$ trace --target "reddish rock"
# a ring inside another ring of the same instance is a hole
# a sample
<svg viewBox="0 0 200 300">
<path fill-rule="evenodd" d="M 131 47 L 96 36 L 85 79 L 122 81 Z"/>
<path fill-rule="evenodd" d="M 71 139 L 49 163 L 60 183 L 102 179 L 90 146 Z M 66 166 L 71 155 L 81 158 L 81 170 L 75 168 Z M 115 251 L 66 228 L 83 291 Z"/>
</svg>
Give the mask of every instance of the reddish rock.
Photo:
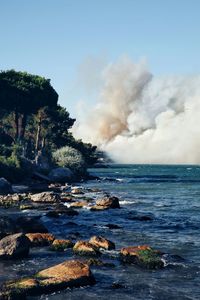
<svg viewBox="0 0 200 300">
<path fill-rule="evenodd" d="M 26 237 L 30 240 L 31 244 L 32 247 L 36 247 L 47 246 L 51 244 L 52 244 L 55 239 L 55 238 L 52 234 L 46 233 L 30 233 L 26 234 Z"/>
<path fill-rule="evenodd" d="M 79 255 L 88 256 L 96 256 L 100 255 L 100 253 L 98 249 L 99 248 L 94 245 L 86 241 L 79 241 L 74 245 L 73 249 L 74 253 Z"/>
<path fill-rule="evenodd" d="M 102 249 L 110 250 L 115 249 L 115 244 L 109 240 L 104 238 L 100 236 L 96 236 L 92 237 L 89 241 L 89 243 L 90 243 L 94 245 L 99 248 L 104 248 Z"/>
<path fill-rule="evenodd" d="M 150 269 L 156 269 L 161 268 L 165 265 L 164 264 L 161 258 L 160 252 L 146 245 L 142 245 L 144 246 L 132 246 L 121 249 L 120 255 L 123 262 L 134 264 Z"/>
</svg>

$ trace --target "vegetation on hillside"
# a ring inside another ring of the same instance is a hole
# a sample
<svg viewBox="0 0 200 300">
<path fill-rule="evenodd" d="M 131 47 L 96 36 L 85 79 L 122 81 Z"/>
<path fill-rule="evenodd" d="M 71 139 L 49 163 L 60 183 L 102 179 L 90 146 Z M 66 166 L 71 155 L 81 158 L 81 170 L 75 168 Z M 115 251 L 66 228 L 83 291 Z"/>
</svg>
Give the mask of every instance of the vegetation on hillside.
<svg viewBox="0 0 200 300">
<path fill-rule="evenodd" d="M 84 143 L 80 140 L 76 140 L 69 131 L 76 119 L 71 118 L 67 110 L 58 104 L 58 95 L 52 86 L 50 80 L 40 76 L 31 74 L 24 72 L 18 72 L 14 70 L 0 71 L 0 177 L 3 176 L 12 181 L 16 181 L 23 178 L 23 172 L 26 177 L 26 171 L 30 171 L 31 163 L 36 162 L 39 155 L 44 156 L 50 165 L 55 164 L 77 169 L 75 166 L 74 157 L 78 158 L 79 163 L 84 169 L 88 166 L 93 164 L 97 161 L 96 146 Z M 60 158 L 58 159 L 57 153 L 62 154 L 62 163 Z M 52 159 L 53 152 L 55 159 Z M 75 157 L 72 153 L 76 153 Z"/>
</svg>

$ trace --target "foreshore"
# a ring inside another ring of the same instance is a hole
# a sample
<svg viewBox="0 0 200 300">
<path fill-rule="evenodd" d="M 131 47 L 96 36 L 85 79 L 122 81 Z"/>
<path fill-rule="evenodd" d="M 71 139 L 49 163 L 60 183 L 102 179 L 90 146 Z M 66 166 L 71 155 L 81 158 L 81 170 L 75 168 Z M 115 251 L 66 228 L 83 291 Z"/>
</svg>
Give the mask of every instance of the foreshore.
<svg viewBox="0 0 200 300">
<path fill-rule="evenodd" d="M 39 295 L 56 291 L 63 290 L 62 289 L 95 284 L 95 277 L 92 273 L 92 268 L 109 268 L 114 269 L 116 264 L 120 263 L 127 264 L 133 264 L 145 269 L 159 269 L 164 267 L 163 253 L 147 245 L 125 245 L 120 250 L 115 242 L 108 239 L 107 236 L 97 235 L 88 236 L 86 231 L 87 239 L 82 239 L 79 232 L 73 232 L 76 223 L 82 210 L 87 210 L 88 214 L 96 214 L 96 222 L 101 219 L 101 215 L 105 210 L 108 214 L 112 210 L 121 211 L 120 202 L 118 198 L 95 188 L 85 188 L 80 185 L 79 186 L 56 184 L 51 184 L 41 192 L 45 185 L 40 185 L 40 192 L 35 192 L 25 191 L 25 186 L 18 186 L 18 190 L 23 189 L 24 193 L 17 193 L 0 196 L 0 203 L 1 207 L 0 212 L 0 262 L 9 261 L 19 262 L 28 259 L 32 254 L 37 255 L 37 251 L 48 257 L 50 251 L 59 257 L 59 264 L 54 264 L 55 258 L 52 262 L 48 259 L 48 267 L 42 270 L 38 266 L 34 268 L 31 273 L 26 270 L 21 270 L 22 276 L 18 275 L 18 277 L 8 276 L 9 281 L 1 282 L 2 285 L 0 295 L 0 299 L 16 299 L 32 295 Z M 71 233 L 67 236 L 62 229 L 63 223 L 59 225 L 59 220 L 64 220 L 66 225 Z M 116 230 L 121 227 L 115 224 L 108 223 L 106 225 L 109 230 Z M 120 288 L 120 284 L 112 282 L 113 288 Z M 87 221 L 81 226 L 87 225 Z M 54 231 L 58 232 L 57 236 Z"/>
</svg>

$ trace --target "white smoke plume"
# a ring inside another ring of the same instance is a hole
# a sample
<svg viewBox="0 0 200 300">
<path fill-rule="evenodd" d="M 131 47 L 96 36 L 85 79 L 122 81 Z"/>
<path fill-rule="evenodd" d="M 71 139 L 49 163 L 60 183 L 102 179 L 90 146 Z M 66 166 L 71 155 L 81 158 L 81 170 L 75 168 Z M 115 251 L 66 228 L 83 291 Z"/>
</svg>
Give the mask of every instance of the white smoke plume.
<svg viewBox="0 0 200 300">
<path fill-rule="evenodd" d="M 74 134 L 87 142 L 91 142 L 107 152 L 116 162 L 127 163 L 161 163 L 172 164 L 176 163 L 189 164 L 200 163 L 200 76 L 185 76 L 163 77 L 155 78 L 148 70 L 145 62 L 141 62 L 136 64 L 127 58 L 121 58 L 118 62 L 111 64 L 105 68 L 102 77 L 104 83 L 96 106 L 86 115 L 84 120 L 74 128 Z"/>
</svg>

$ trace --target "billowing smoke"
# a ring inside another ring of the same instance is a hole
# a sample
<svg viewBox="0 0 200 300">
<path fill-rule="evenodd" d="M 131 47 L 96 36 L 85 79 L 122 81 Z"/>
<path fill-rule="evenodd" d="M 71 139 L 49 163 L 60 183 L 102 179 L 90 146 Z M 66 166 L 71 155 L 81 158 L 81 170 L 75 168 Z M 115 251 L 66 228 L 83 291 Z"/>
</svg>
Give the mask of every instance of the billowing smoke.
<svg viewBox="0 0 200 300">
<path fill-rule="evenodd" d="M 156 78 L 148 71 L 145 61 L 135 64 L 128 58 L 122 58 L 116 63 L 108 65 L 102 73 L 102 78 L 104 83 L 96 106 L 86 115 L 84 120 L 74 128 L 74 132 L 77 137 L 81 137 L 85 141 L 96 144 L 108 153 L 115 161 L 125 163 L 200 163 L 200 76 L 180 76 Z"/>
</svg>

